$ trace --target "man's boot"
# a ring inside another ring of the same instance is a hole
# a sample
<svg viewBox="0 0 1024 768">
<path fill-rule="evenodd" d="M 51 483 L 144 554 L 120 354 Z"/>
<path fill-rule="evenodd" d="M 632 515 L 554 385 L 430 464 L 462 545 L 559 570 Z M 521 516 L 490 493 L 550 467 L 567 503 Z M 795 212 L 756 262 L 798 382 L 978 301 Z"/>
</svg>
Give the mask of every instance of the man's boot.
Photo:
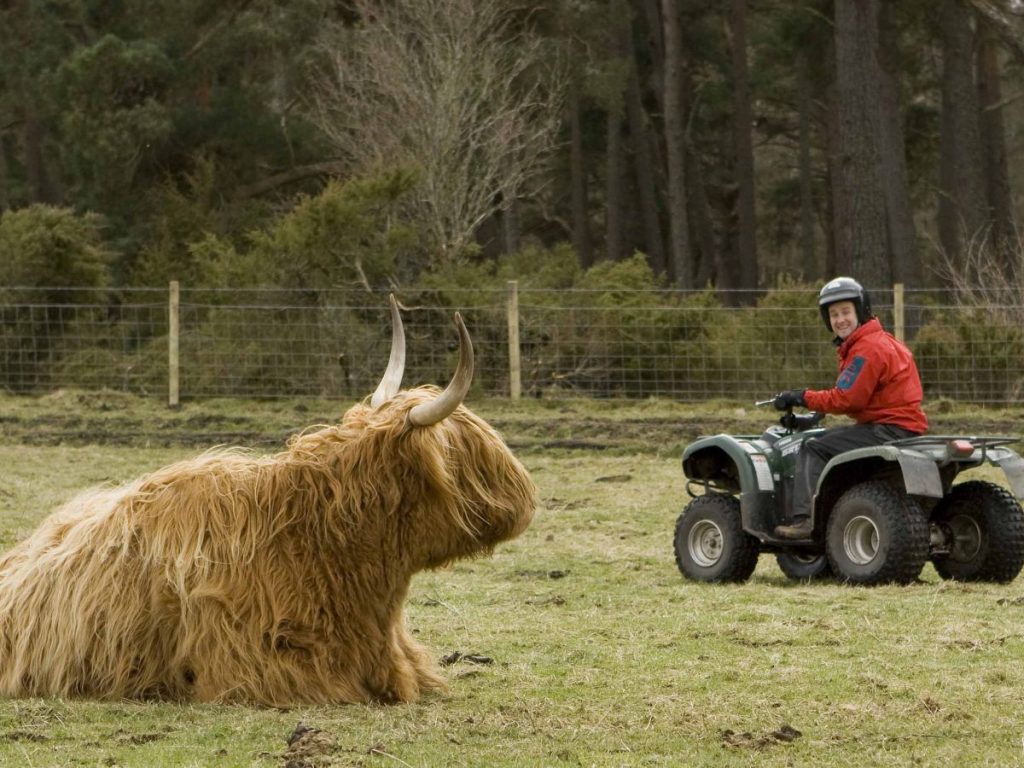
<svg viewBox="0 0 1024 768">
<path fill-rule="evenodd" d="M 777 537 L 789 539 L 807 539 L 811 537 L 813 530 L 812 520 L 808 515 L 802 517 L 794 518 L 790 524 L 777 526 L 773 531 Z"/>
</svg>

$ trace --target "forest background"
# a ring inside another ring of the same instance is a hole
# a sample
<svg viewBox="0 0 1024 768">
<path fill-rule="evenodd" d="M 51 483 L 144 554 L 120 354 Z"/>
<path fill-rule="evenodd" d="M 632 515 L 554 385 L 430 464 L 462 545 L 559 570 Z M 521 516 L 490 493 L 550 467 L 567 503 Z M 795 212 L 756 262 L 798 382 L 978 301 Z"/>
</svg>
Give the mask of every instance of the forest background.
<svg viewBox="0 0 1024 768">
<path fill-rule="evenodd" d="M 785 274 L 816 281 L 837 273 L 854 273 L 870 286 L 936 285 L 938 253 L 955 255 L 980 235 L 998 247 L 1020 218 L 1024 163 L 1024 7 L 1010 0 L 843 1 L 532 0 L 510 3 L 437 0 L 91 2 L 5 3 L 0 26 L 0 208 L 4 209 L 5 285 L 37 279 L 41 264 L 11 265 L 18 218 L 52 232 L 63 215 L 64 234 L 102 252 L 112 284 L 163 285 L 171 278 L 199 286 L 229 279 L 210 265 L 228 267 L 231 280 L 303 286 L 408 280 L 452 262 L 488 259 L 532 245 L 573 244 L 581 268 L 643 252 L 655 274 L 680 287 L 765 288 Z M 362 182 L 358 212 L 388 225 L 354 232 L 328 214 L 338 183 Z M 309 237 L 310 252 L 274 262 L 291 237 Z M 328 230 L 317 243 L 313 220 L 286 227 L 303 210 Z M 83 284 L 99 277 L 68 264 L 64 270 Z"/>
<path fill-rule="evenodd" d="M 936 289 L 974 306 L 1024 306 L 1021 221 L 1024 177 L 1024 6 L 1019 0 L 727 0 L 390 0 L 29 2 L 5 3 L 0 15 L 0 285 L 23 290 L 3 292 L 7 357 L 50 364 L 67 320 L 23 308 L 73 301 L 116 305 L 127 287 L 286 288 L 316 307 L 328 289 L 416 291 L 501 286 L 511 277 L 534 289 L 663 288 L 705 290 L 718 305 L 759 304 L 771 291 L 851 273 L 872 289 Z M 1022 347 L 1019 311 L 998 318 L 1001 349 Z M 963 338 L 971 319 L 931 334 L 939 347 Z M 980 335 L 992 338 L 990 310 Z"/>
</svg>

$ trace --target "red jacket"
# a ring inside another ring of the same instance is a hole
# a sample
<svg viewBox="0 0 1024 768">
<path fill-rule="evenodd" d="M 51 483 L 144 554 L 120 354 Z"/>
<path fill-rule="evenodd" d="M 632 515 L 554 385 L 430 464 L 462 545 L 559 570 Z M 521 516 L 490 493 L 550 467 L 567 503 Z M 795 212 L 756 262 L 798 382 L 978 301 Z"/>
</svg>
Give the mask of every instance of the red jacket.
<svg viewBox="0 0 1024 768">
<path fill-rule="evenodd" d="M 883 329 L 878 319 L 872 318 L 857 328 L 838 348 L 840 374 L 833 388 L 826 390 L 807 390 L 804 395 L 806 406 L 812 410 L 849 416 L 859 423 L 891 424 L 919 434 L 928 430 L 928 421 L 921 407 L 923 393 L 919 375 L 912 353 L 905 345 Z"/>
</svg>

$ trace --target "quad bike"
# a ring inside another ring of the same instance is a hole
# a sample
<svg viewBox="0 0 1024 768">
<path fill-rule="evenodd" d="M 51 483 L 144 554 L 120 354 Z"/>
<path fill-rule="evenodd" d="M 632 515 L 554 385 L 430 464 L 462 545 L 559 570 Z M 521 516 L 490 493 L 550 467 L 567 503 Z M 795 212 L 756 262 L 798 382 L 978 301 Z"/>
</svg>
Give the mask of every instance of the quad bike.
<svg viewBox="0 0 1024 768">
<path fill-rule="evenodd" d="M 775 537 L 774 527 L 788 520 L 796 458 L 805 441 L 825 431 L 818 426 L 824 414 L 794 414 L 790 408 L 760 436 L 717 435 L 699 438 L 684 449 L 682 464 L 691 500 L 677 520 L 674 537 L 675 561 L 685 577 L 702 582 L 740 582 L 751 576 L 761 552 L 773 552 L 782 571 L 793 580 L 831 576 L 854 584 L 907 583 L 915 581 L 929 558 L 943 580 L 1012 582 L 1024 565 L 1024 513 L 1017 498 L 1024 497 L 1024 460 L 1008 446 L 1019 438 L 927 435 L 844 452 L 827 463 L 818 482 L 812 506 L 813 532 L 803 541 Z M 1001 468 L 1013 493 L 990 481 L 972 480 L 953 485 L 960 472 L 986 464 Z"/>
</svg>

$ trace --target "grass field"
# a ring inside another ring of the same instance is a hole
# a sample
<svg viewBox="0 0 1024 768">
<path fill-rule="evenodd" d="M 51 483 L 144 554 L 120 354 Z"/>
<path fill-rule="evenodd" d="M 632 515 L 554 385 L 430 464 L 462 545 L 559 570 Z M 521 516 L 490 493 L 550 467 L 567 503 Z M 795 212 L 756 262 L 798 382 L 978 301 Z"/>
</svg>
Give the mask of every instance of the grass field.
<svg viewBox="0 0 1024 768">
<path fill-rule="evenodd" d="M 672 559 L 672 531 L 685 500 L 678 451 L 699 432 L 754 432 L 772 416 L 729 403 L 696 408 L 666 403 L 487 403 L 474 408 L 502 429 L 539 485 L 541 505 L 532 527 L 492 557 L 417 576 L 407 608 L 408 623 L 438 659 L 459 657 L 445 667 L 451 690 L 407 706 L 343 706 L 283 710 L 229 706 L 59 700 L 0 700 L 0 766 L 257 766 L 291 768 L 323 766 L 1024 766 L 1024 577 L 1008 585 L 965 585 L 941 581 L 929 565 L 916 585 L 856 589 L 833 582 L 804 584 L 787 581 L 770 556 L 763 556 L 752 579 L 744 585 L 716 586 L 683 582 Z M 97 483 L 122 481 L 230 437 L 270 450 L 290 431 L 330 418 L 345 406 L 334 403 L 203 404 L 171 412 L 119 397 L 63 394 L 49 398 L 0 398 L 0 547 L 7 549 L 74 490 Z M 1014 432 L 1019 412 L 977 413 L 943 407 L 935 431 Z"/>
</svg>

